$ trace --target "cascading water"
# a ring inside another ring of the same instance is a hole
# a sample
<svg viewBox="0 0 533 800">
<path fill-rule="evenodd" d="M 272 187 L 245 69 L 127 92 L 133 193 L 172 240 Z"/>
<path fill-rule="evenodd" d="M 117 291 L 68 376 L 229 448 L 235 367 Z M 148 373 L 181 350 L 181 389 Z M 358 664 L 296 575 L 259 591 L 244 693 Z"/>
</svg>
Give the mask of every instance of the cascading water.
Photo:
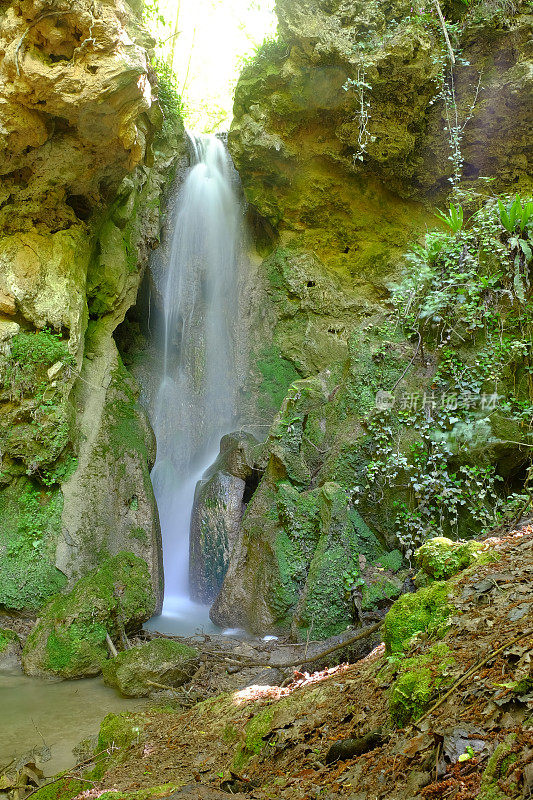
<svg viewBox="0 0 533 800">
<path fill-rule="evenodd" d="M 239 204 L 233 188 L 233 168 L 223 143 L 216 136 L 192 136 L 193 164 L 179 191 L 170 228 L 169 261 L 159 288 L 164 300 L 162 376 L 155 402 L 152 422 L 157 441 L 157 457 L 152 476 L 161 522 L 165 576 L 165 597 L 163 615 L 183 620 L 186 626 L 208 622 L 207 610 L 197 606 L 188 599 L 189 530 L 196 483 L 217 454 L 220 437 L 231 430 L 235 411 L 234 331 L 237 315 L 237 266 L 240 248 L 241 216 Z"/>
</svg>

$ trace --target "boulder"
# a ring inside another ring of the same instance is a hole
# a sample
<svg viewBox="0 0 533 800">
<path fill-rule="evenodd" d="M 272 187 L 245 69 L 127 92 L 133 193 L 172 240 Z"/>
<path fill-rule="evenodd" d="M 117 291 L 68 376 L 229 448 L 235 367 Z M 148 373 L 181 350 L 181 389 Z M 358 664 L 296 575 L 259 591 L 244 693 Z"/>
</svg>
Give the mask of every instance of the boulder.
<svg viewBox="0 0 533 800">
<path fill-rule="evenodd" d="M 421 570 L 427 577 L 437 580 L 446 580 L 472 564 L 484 548 L 483 544 L 476 541 L 453 541 L 446 537 L 435 537 L 422 545 L 416 553 L 416 561 Z"/>
<path fill-rule="evenodd" d="M 198 651 L 184 644 L 167 639 L 160 638 L 126 651 L 121 652 L 114 658 L 103 665 L 103 675 L 105 683 L 117 689 L 125 697 L 140 697 L 147 696 L 156 689 L 163 687 L 177 687 L 186 682 L 192 675 L 198 665 Z"/>
<path fill-rule="evenodd" d="M 203 603 L 211 603 L 219 592 L 226 574 L 231 554 L 238 536 L 243 513 L 247 480 L 252 477 L 254 459 L 253 450 L 256 440 L 249 434 L 238 433 L 225 436 L 221 439 L 220 453 L 216 461 L 196 487 L 191 523 L 190 546 L 190 589 L 192 600 Z"/>
<path fill-rule="evenodd" d="M 56 596 L 45 605 L 23 648 L 23 669 L 29 676 L 53 676 L 71 679 L 93 676 L 99 674 L 108 655 L 106 637 L 118 638 L 123 631 L 134 631 L 154 613 L 155 599 L 146 562 L 130 553 L 122 552 L 115 556 L 104 560 L 99 567 L 77 582 L 69 593 Z"/>
</svg>

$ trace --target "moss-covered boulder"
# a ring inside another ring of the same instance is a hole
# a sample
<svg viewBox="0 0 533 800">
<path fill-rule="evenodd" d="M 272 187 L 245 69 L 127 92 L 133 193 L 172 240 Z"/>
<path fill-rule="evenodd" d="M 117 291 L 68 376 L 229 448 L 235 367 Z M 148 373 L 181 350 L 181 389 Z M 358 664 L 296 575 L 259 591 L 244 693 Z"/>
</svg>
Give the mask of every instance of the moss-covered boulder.
<svg viewBox="0 0 533 800">
<path fill-rule="evenodd" d="M 27 674 L 38 676 L 56 676 L 69 679 L 98 675 L 108 655 L 106 636 L 119 637 L 122 631 L 135 630 L 154 613 L 155 599 L 147 566 L 143 560 L 130 553 L 123 552 L 104 561 L 101 565 L 79 581 L 69 593 L 57 596 L 45 605 L 35 626 L 25 644 L 23 652 L 23 668 Z"/>
<path fill-rule="evenodd" d="M 406 649 L 413 636 L 420 633 L 440 637 L 446 631 L 448 620 L 452 612 L 448 599 L 450 587 L 445 581 L 439 581 L 414 593 L 404 594 L 396 601 L 385 617 L 383 625 L 383 638 L 388 653 L 398 653 Z"/>
<path fill-rule="evenodd" d="M 423 544 L 416 554 L 416 562 L 425 575 L 436 580 L 446 580 L 472 564 L 483 549 L 483 545 L 476 541 L 462 542 L 455 542 L 445 537 L 436 537 Z"/>
<path fill-rule="evenodd" d="M 177 687 L 186 682 L 192 675 L 198 664 L 198 651 L 182 643 L 160 638 L 126 651 L 121 652 L 114 658 L 103 665 L 103 676 L 106 683 L 115 688 L 125 697 L 139 697 L 146 696 L 163 686 Z"/>
<path fill-rule="evenodd" d="M 412 719 L 416 720 L 429 706 L 432 700 L 437 697 L 439 692 L 446 688 L 450 683 L 449 669 L 454 660 L 450 653 L 450 648 L 442 641 L 431 646 L 426 653 L 406 659 L 402 654 L 396 667 L 398 674 L 391 688 L 389 695 L 389 704 L 392 720 L 395 725 L 402 726 Z"/>
<path fill-rule="evenodd" d="M 0 628 L 0 670 L 11 669 L 19 664 L 21 652 L 21 644 L 18 636 L 13 630 Z"/>
</svg>

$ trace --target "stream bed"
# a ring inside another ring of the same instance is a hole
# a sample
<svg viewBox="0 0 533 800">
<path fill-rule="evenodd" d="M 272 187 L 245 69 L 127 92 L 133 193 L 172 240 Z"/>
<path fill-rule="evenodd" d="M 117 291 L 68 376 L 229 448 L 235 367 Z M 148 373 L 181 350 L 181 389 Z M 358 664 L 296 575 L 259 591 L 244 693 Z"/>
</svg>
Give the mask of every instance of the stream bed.
<svg viewBox="0 0 533 800">
<path fill-rule="evenodd" d="M 31 678 L 17 670 L 0 672 L 0 706 L 1 712 L 0 735 L 0 770 L 14 759 L 18 760 L 31 753 L 34 747 L 38 751 L 49 748 L 49 757 L 45 762 L 36 758 L 36 763 L 47 777 L 74 766 L 77 760 L 72 751 L 81 741 L 97 734 L 102 720 L 106 714 L 140 709 L 146 706 L 147 701 L 143 699 L 125 699 L 104 684 L 101 678 L 85 679 L 74 681 L 50 681 Z"/>
</svg>

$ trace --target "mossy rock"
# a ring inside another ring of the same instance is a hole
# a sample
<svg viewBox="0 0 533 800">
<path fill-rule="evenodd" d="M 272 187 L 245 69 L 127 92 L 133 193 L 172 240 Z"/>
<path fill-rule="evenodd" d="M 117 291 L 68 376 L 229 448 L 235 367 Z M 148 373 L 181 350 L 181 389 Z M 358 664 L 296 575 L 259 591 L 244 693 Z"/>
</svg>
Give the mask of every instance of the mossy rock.
<svg viewBox="0 0 533 800">
<path fill-rule="evenodd" d="M 446 580 L 471 565 L 476 559 L 483 546 L 478 542 L 473 541 L 467 542 L 455 542 L 445 537 L 435 537 L 421 546 L 416 553 L 416 560 L 419 567 L 428 577 L 438 580 Z"/>
<path fill-rule="evenodd" d="M 362 554 L 369 560 L 375 560 L 382 552 L 380 543 L 356 511 L 348 507 L 347 495 L 344 489 L 336 483 L 330 482 L 320 488 L 318 495 L 318 532 L 320 536 L 309 566 L 306 583 L 294 619 L 295 631 L 304 637 L 310 632 L 317 638 L 327 638 L 344 630 L 353 622 L 350 598 L 346 583 L 347 576 Z"/>
<path fill-rule="evenodd" d="M 61 529 L 61 516 L 63 505 L 63 496 L 59 489 L 42 487 L 35 481 L 24 476 L 16 479 L 0 492 L 0 606 L 19 611 L 36 611 L 55 594 L 61 591 L 67 582 L 65 575 L 55 565 L 57 542 Z"/>
<path fill-rule="evenodd" d="M 439 691 L 449 683 L 448 667 L 453 663 L 454 659 L 450 655 L 450 648 L 444 643 L 437 643 L 431 647 L 427 653 L 406 659 L 402 655 L 398 667 L 400 673 L 391 688 L 389 696 L 389 706 L 393 723 L 398 726 L 403 726 L 412 719 L 416 720 L 425 712 Z"/>
<path fill-rule="evenodd" d="M 448 601 L 449 585 L 444 581 L 439 581 L 419 590 L 415 593 L 402 595 L 393 605 L 385 617 L 383 625 L 383 636 L 387 653 L 395 653 L 404 651 L 414 635 L 422 632 L 440 639 L 447 628 L 447 622 L 452 610 Z"/>
<path fill-rule="evenodd" d="M 122 552 L 104 561 L 99 567 L 77 582 L 69 593 L 55 597 L 42 609 L 40 617 L 26 642 L 23 652 L 23 668 L 27 674 L 38 676 L 57 676 L 70 679 L 98 675 L 107 656 L 106 635 L 118 636 L 123 625 L 126 630 L 135 630 L 154 613 L 155 599 L 146 562 L 130 553 Z"/>
<path fill-rule="evenodd" d="M 123 696 L 130 697 L 148 696 L 158 686 L 180 686 L 190 678 L 198 663 L 198 651 L 184 644 L 166 639 L 160 638 L 118 654 L 115 658 L 106 662 L 103 666 L 103 675 L 105 683 L 117 689 Z"/>
</svg>

